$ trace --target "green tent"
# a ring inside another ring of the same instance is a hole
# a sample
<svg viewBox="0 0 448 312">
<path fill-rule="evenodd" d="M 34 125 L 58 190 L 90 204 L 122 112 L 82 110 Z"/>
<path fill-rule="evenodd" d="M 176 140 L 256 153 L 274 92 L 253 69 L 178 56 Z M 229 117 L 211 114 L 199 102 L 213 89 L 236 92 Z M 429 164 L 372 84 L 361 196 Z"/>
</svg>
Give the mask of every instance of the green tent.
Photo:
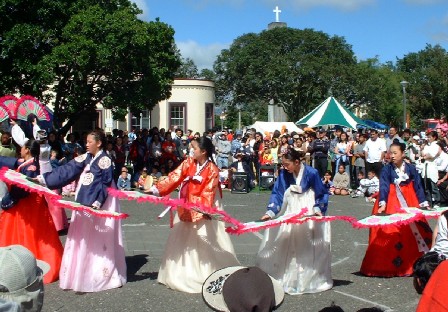
<svg viewBox="0 0 448 312">
<path fill-rule="evenodd" d="M 333 97 L 329 97 L 312 111 L 295 123 L 298 125 L 306 125 L 311 128 L 329 125 L 338 125 L 343 127 L 355 129 L 359 126 L 370 127 L 361 120 L 361 119 L 356 116 L 349 110 L 342 105 Z"/>
</svg>

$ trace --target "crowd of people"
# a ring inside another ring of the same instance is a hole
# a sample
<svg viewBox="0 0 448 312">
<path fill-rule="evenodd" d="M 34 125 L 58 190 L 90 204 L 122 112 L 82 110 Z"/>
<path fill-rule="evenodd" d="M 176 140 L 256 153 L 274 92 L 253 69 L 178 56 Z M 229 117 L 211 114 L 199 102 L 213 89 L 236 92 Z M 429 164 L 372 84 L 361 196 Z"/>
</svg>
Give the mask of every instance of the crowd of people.
<svg viewBox="0 0 448 312">
<path fill-rule="evenodd" d="M 115 130 L 107 136 L 99 129 L 79 135 L 72 133 L 63 138 L 54 132 L 46 133 L 40 131 L 35 117 L 31 116 L 32 134 L 27 136 L 15 120 L 11 120 L 11 131 L 2 133 L 2 148 L 0 152 L 0 165 L 22 173 L 37 183 L 73 196 L 77 203 L 97 209 L 120 212 L 120 201 L 108 193 L 108 188 L 137 189 L 155 196 L 165 196 L 178 189 L 180 198 L 186 202 L 222 209 L 221 188 L 226 186 L 229 171 L 247 173 L 252 188 L 258 184 L 268 165 L 275 169 L 275 179 L 266 212 L 260 218 L 263 222 L 285 214 L 297 213 L 300 208 L 307 207 L 306 215 L 323 217 L 328 214 L 328 196 L 333 195 L 365 196 L 373 203 L 372 214 L 396 214 L 400 207 L 419 207 L 423 209 L 435 209 L 448 200 L 448 157 L 446 153 L 448 139 L 443 132 L 413 133 L 406 128 L 400 136 L 394 127 L 386 134 L 373 130 L 353 132 L 337 128 L 331 132 L 324 129 L 306 129 L 299 133 L 284 129 L 263 133 L 250 128 L 244 132 L 227 129 L 206 131 L 202 135 L 189 129 L 185 135 L 182 130 L 167 131 L 157 128 L 126 131 Z M 49 268 L 41 278 L 45 284 L 59 280 L 60 288 L 83 292 L 94 292 L 120 287 L 126 284 L 126 265 L 120 219 L 98 218 L 75 211 L 72 215 L 65 245 L 61 244 L 57 231 L 67 226 L 60 209 L 56 214 L 49 199 L 43 195 L 11 185 L 3 185 L 0 221 L 0 247 L 20 245 L 29 250 L 35 258 L 49 263 Z M 257 256 L 256 266 L 279 283 L 284 292 L 292 295 L 321 292 L 332 288 L 331 265 L 331 222 L 309 221 L 301 224 L 283 224 L 265 231 Z M 239 262 L 223 223 L 197 211 L 178 207 L 159 270 L 158 281 L 172 289 L 189 293 L 203 293 L 203 284 L 213 273 L 225 267 L 239 267 Z M 429 279 L 417 274 L 418 269 L 435 259 L 425 256 L 431 252 L 446 257 L 448 252 L 446 216 L 442 214 L 434 234 L 424 217 L 406 225 L 399 224 L 371 230 L 367 250 L 360 270 L 363 275 L 391 277 L 415 275 L 418 291 L 423 292 Z M 8 285 L 1 285 L 0 298 L 9 292 Z M 272 290 L 271 310 L 279 305 Z"/>
</svg>

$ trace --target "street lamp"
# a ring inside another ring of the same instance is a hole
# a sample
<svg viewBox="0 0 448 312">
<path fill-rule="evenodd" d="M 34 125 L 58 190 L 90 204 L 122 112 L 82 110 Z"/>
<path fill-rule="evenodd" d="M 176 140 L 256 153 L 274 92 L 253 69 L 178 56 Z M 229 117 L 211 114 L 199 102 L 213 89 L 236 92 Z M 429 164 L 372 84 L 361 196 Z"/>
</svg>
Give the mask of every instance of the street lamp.
<svg viewBox="0 0 448 312">
<path fill-rule="evenodd" d="M 238 130 L 241 130 L 241 111 L 243 107 L 243 104 L 242 103 L 238 103 L 237 105 L 236 103 L 236 107 L 238 110 Z"/>
<path fill-rule="evenodd" d="M 407 121 L 406 104 L 406 86 L 410 83 L 404 80 L 400 82 L 400 83 L 402 87 L 403 93 L 403 129 L 406 129 L 407 127 Z"/>
<path fill-rule="evenodd" d="M 220 117 L 221 123 L 221 131 L 223 131 L 224 120 L 226 120 L 226 113 L 224 109 L 221 113 L 219 119 Z"/>
</svg>

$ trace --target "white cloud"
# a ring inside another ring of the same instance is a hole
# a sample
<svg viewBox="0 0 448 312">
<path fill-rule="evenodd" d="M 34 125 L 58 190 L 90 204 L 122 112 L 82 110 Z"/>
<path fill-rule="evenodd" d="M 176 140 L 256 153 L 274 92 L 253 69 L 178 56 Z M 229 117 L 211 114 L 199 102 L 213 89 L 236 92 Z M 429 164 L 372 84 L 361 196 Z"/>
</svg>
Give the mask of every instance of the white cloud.
<svg viewBox="0 0 448 312">
<path fill-rule="evenodd" d="M 216 57 L 220 54 L 222 49 L 228 48 L 231 45 L 229 44 L 216 43 L 208 45 L 201 45 L 195 41 L 191 40 L 187 40 L 189 41 L 177 42 L 175 43 L 180 50 L 182 57 L 192 59 L 200 71 L 205 68 L 211 69 L 213 68 L 213 64 L 216 59 Z"/>
</svg>

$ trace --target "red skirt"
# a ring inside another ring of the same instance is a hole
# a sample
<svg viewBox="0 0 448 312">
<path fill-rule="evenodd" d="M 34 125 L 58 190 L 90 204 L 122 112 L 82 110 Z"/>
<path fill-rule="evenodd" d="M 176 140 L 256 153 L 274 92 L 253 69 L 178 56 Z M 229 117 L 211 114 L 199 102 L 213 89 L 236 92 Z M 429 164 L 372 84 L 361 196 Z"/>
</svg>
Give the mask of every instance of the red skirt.
<svg viewBox="0 0 448 312">
<path fill-rule="evenodd" d="M 24 246 L 34 254 L 35 258 L 46 262 L 51 266 L 50 271 L 44 276 L 44 283 L 51 283 L 58 280 L 63 251 L 63 247 L 60 240 L 44 197 L 34 193 L 30 193 L 26 198 L 20 199 L 14 207 L 1 213 L 0 218 L 0 247 L 3 247 L 16 244 Z"/>
<path fill-rule="evenodd" d="M 370 228 L 369 243 L 361 267 L 360 272 L 365 275 L 370 276 L 386 277 L 403 276 L 410 276 L 413 271 L 413 263 L 424 253 L 419 251 L 418 246 L 410 225 L 390 225 L 384 227 Z M 432 236 L 432 230 L 424 217 L 418 221 L 414 222 L 421 236 L 429 248 L 431 248 Z M 386 213 L 391 214 L 396 213 L 401 206 L 397 197 L 396 189 L 395 185 L 391 184 L 386 206 Z M 412 181 L 409 185 L 401 186 L 402 193 L 409 207 L 419 207 L 418 199 L 414 190 Z M 372 210 L 372 214 L 376 214 L 379 207 L 379 201 L 377 200 Z"/>
</svg>

